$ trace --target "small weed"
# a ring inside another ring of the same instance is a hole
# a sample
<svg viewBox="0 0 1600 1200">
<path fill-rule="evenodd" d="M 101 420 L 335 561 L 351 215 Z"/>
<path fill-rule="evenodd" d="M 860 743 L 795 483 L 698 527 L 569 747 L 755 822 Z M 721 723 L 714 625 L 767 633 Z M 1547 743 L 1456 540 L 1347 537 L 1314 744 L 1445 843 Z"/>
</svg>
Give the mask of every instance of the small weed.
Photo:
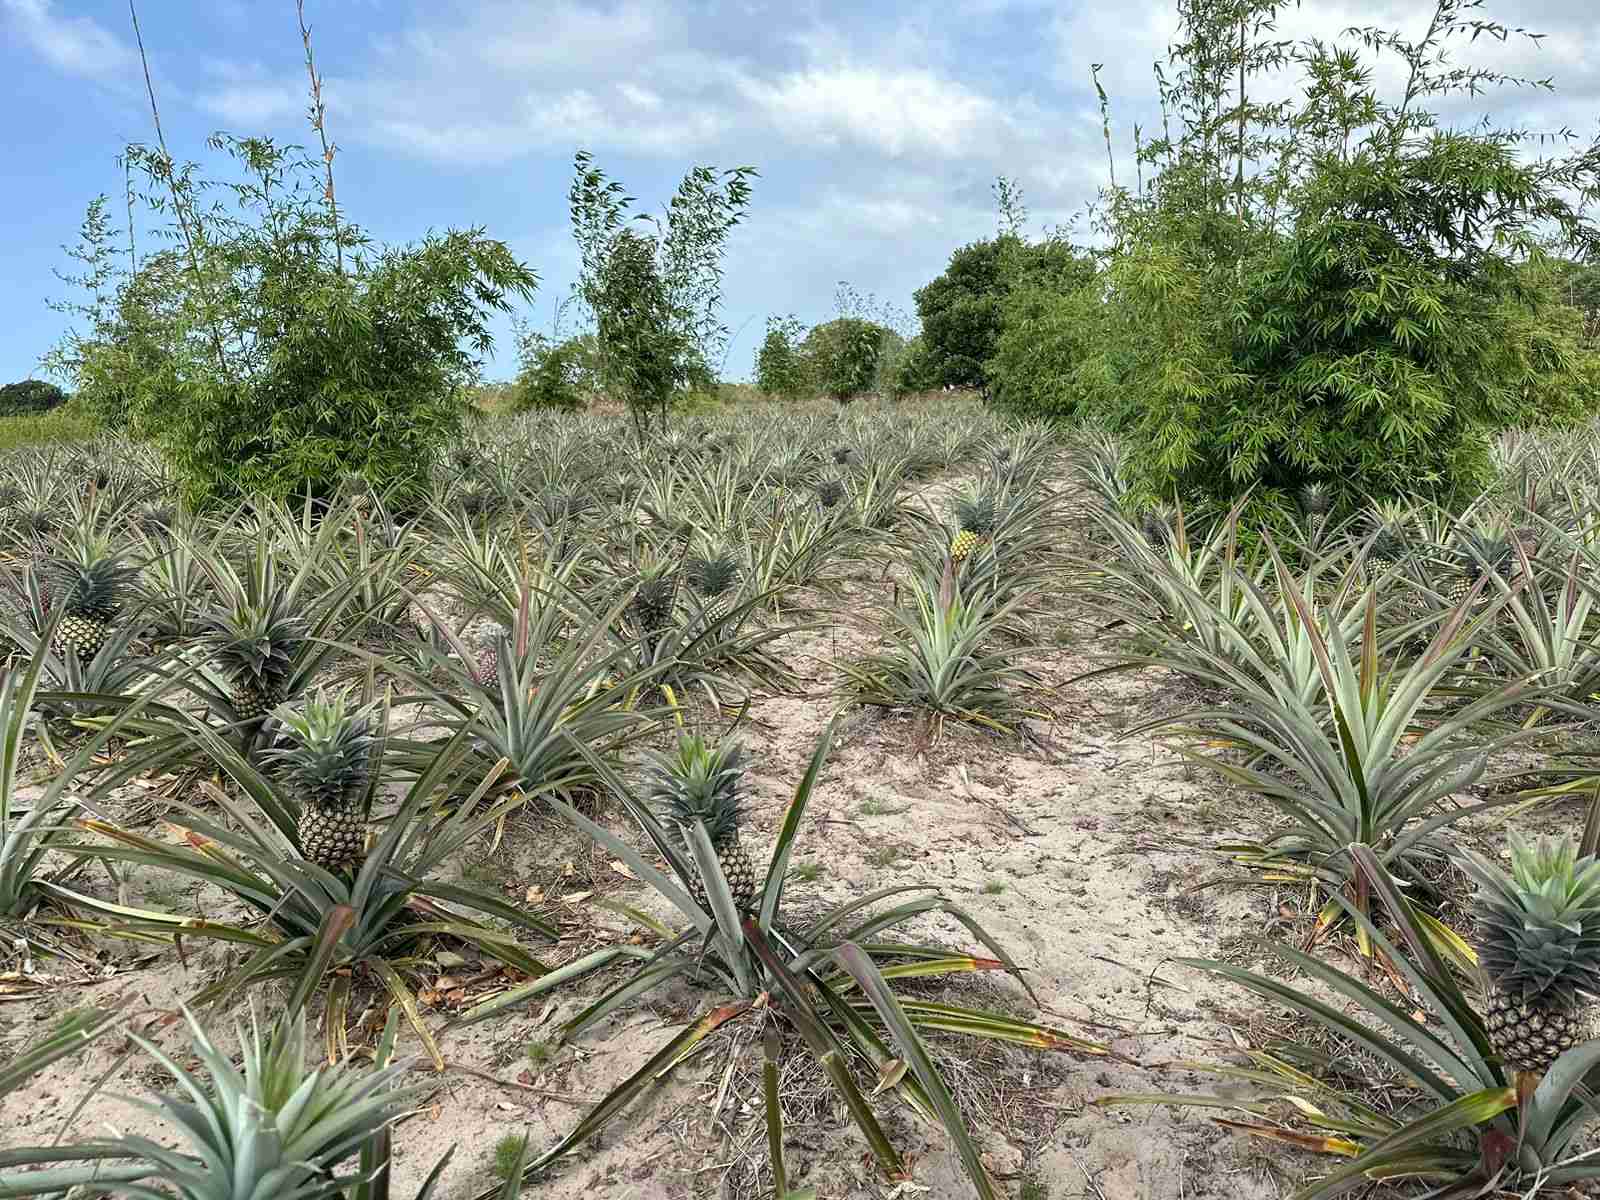
<svg viewBox="0 0 1600 1200">
<path fill-rule="evenodd" d="M 503 874 L 502 869 L 495 864 L 487 862 L 463 864 L 460 869 L 461 878 L 480 885 L 497 885 Z"/>
<path fill-rule="evenodd" d="M 496 1177 L 505 1180 L 510 1177 L 523 1150 L 527 1135 L 519 1135 L 511 1134 L 502 1138 L 496 1143 L 493 1154 L 494 1159 L 493 1170 Z"/>
<path fill-rule="evenodd" d="M 998 895 L 1002 893 L 1006 890 L 1006 886 L 1002 881 L 996 880 L 989 880 L 983 884 L 981 890 L 983 894 L 990 895 Z"/>
<path fill-rule="evenodd" d="M 546 1041 L 534 1041 L 527 1045 L 525 1051 L 530 1064 L 536 1067 L 542 1067 L 548 1065 L 556 1055 L 556 1047 Z"/>
<path fill-rule="evenodd" d="M 907 806 L 894 807 L 882 800 L 870 798 L 862 802 L 860 809 L 861 816 L 893 815 L 905 811 Z"/>
<path fill-rule="evenodd" d="M 801 882 L 814 882 L 824 874 L 824 868 L 819 862 L 809 861 L 796 864 L 792 869 L 791 874 L 794 879 Z"/>
<path fill-rule="evenodd" d="M 879 847 L 867 855 L 867 861 L 870 865 L 881 868 L 889 867 L 895 865 L 903 856 L 901 849 L 897 846 L 890 846 Z"/>
<path fill-rule="evenodd" d="M 1020 1200 L 1049 1200 L 1049 1189 L 1047 1185 L 1035 1176 L 1028 1176 L 1022 1181 L 1018 1195 Z"/>
</svg>

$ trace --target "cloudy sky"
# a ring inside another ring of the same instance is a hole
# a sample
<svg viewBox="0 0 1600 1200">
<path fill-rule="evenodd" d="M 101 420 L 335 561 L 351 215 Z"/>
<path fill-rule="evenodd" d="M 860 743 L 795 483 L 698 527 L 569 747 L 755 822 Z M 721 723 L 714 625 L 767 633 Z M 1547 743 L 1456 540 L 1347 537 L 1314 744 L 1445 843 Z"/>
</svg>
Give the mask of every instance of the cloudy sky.
<svg viewBox="0 0 1600 1200">
<path fill-rule="evenodd" d="M 728 246 L 725 322 L 741 332 L 730 354 L 729 374 L 746 372 L 766 314 L 793 312 L 809 323 L 829 317 L 839 280 L 910 311 L 912 290 L 938 273 L 953 247 L 994 231 L 991 181 L 1002 172 L 1021 181 L 1035 226 L 1069 221 L 1107 181 L 1090 65 L 1103 62 L 1123 183 L 1131 178 L 1132 122 L 1154 126 L 1151 66 L 1175 33 L 1175 0 L 885 0 L 872 4 L 818 0 L 306 0 L 328 98 L 342 204 L 379 240 L 406 241 L 432 228 L 483 225 L 537 269 L 544 280 L 531 319 L 547 327 L 575 272 L 565 201 L 574 150 L 584 148 L 645 203 L 664 201 L 687 165 L 753 165 L 760 171 L 751 216 Z M 91 196 L 121 188 L 115 157 L 126 143 L 150 138 L 149 115 L 125 0 L 0 0 L 0 78 L 6 79 L 7 170 L 0 194 L 0 381 L 28 376 L 63 326 L 45 302 L 64 291 L 52 276 Z M 307 142 L 305 79 L 292 0 L 141 0 L 140 18 L 169 143 L 176 156 L 204 159 L 204 137 L 214 129 Z M 1487 14 L 1546 33 L 1543 43 L 1477 44 L 1472 59 L 1522 75 L 1554 78 L 1558 92 L 1502 92 L 1458 113 L 1594 136 L 1600 111 L 1600 3 L 1592 0 L 1489 0 Z M 1310 0 L 1285 6 L 1281 34 L 1330 36 L 1346 26 L 1381 23 L 1420 33 L 1432 8 L 1428 0 Z M 505 340 L 490 375 L 514 369 Z"/>
</svg>

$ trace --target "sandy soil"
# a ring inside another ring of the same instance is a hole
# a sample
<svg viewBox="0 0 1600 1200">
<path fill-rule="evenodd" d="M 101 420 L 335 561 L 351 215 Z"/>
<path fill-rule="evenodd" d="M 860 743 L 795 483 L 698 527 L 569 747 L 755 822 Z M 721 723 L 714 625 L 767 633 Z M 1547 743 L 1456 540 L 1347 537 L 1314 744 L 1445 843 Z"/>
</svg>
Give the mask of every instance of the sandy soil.
<svg viewBox="0 0 1600 1200">
<path fill-rule="evenodd" d="M 909 716 L 847 713 L 795 856 L 794 904 L 822 907 L 894 881 L 938 886 L 982 923 L 1026 969 L 1048 1022 L 1107 1044 L 1131 1061 L 978 1049 L 955 1039 L 937 1046 L 978 1125 L 993 1173 L 1009 1194 L 1032 1200 L 1181 1200 L 1282 1196 L 1319 1164 L 1227 1134 L 1200 1114 L 1164 1108 L 1090 1108 L 1099 1094 L 1215 1086 L 1156 1064 L 1222 1055 L 1238 1045 L 1250 1017 L 1245 997 L 1173 962 L 1176 957 L 1238 955 L 1242 938 L 1272 931 L 1294 915 L 1295 897 L 1232 883 L 1202 886 L 1229 874 L 1212 846 L 1262 829 L 1248 805 L 1180 766 L 1148 739 L 1122 735 L 1146 715 L 1181 702 L 1173 679 L 1153 671 L 1070 682 L 1098 662 L 1085 613 L 1060 612 L 1061 642 L 1029 659 L 1044 684 L 1034 700 L 1047 714 L 1019 741 L 950 726 L 928 747 Z M 550 1046 L 548 1032 L 601 986 L 597 981 L 449 1035 L 442 1043 L 452 1070 L 398 1136 L 401 1196 L 453 1144 L 442 1195 L 464 1199 L 492 1182 L 493 1148 L 505 1135 L 526 1131 L 537 1147 L 554 1139 L 709 1001 L 686 990 L 660 992 L 574 1045 Z M 652 1097 L 529 1192 L 552 1200 L 769 1196 L 758 1087 L 760 1046 L 738 1025 L 713 1040 Z M 171 1009 L 216 975 L 227 951 L 191 946 L 184 959 L 154 947 L 105 942 L 98 960 L 79 965 L 40 957 L 0 982 L 0 1057 L 32 1038 L 61 1009 L 125 997 L 140 1008 Z M 828 1198 L 965 1197 L 972 1193 L 942 1135 L 890 1110 L 896 1142 L 914 1159 L 914 1184 L 891 1189 L 876 1175 L 864 1145 L 803 1054 L 785 1069 L 793 1173 Z M 866 646 L 869 635 L 849 624 L 790 637 L 782 652 L 804 675 L 800 694 L 759 697 L 749 713 L 752 772 L 746 844 L 760 862 L 819 734 L 837 707 L 832 661 Z M 573 947 L 631 933 L 626 920 L 591 903 L 602 891 L 641 903 L 639 891 L 601 855 L 548 819 L 532 814 L 511 823 L 502 844 L 461 870 L 540 903 L 570 934 Z M 78 1105 L 123 1048 L 106 1041 L 0 1102 L 0 1144 L 15 1145 L 150 1127 L 147 1116 L 110 1092 L 137 1094 L 162 1081 L 147 1059 L 131 1057 L 104 1093 Z M 1032 1011 L 1016 983 L 986 979 L 951 989 L 961 1001 Z M 171 883 L 132 876 L 123 892 L 138 900 L 213 910 L 221 898 L 161 892 Z M 863 577 L 846 581 L 848 612 L 885 585 Z M 924 929 L 961 948 L 974 943 L 953 921 Z M 431 993 L 436 1024 L 447 1019 L 452 978 Z M 155 1033 L 166 1047 L 183 1047 L 181 1028 Z M 439 974 L 470 978 L 472 963 Z"/>
</svg>

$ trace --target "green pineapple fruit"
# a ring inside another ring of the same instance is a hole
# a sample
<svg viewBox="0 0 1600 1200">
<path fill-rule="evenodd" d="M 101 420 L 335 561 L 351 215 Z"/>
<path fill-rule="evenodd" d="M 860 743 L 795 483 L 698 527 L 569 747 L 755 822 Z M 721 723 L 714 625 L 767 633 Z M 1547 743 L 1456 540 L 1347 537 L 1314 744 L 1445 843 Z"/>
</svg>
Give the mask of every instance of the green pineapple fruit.
<svg viewBox="0 0 1600 1200">
<path fill-rule="evenodd" d="M 668 563 L 654 563 L 642 569 L 636 582 L 634 594 L 628 605 L 628 613 L 641 633 L 650 634 L 666 629 L 672 620 L 679 583 L 678 573 Z"/>
<path fill-rule="evenodd" d="M 93 658 L 103 644 L 111 625 L 121 611 L 129 580 L 136 570 L 98 539 L 73 547 L 70 555 L 54 563 L 52 594 L 60 599 L 62 610 L 52 641 L 56 651 L 64 656 L 71 654 L 85 661 Z"/>
<path fill-rule="evenodd" d="M 715 622 L 727 614 L 729 600 L 737 587 L 740 576 L 740 564 L 727 548 L 718 548 L 704 556 L 691 558 L 686 565 L 685 573 L 691 587 L 703 599 L 705 619 Z"/>
<path fill-rule="evenodd" d="M 305 637 L 305 622 L 291 611 L 284 596 L 274 596 L 264 599 L 240 598 L 230 610 L 211 614 L 201 622 L 201 640 L 210 648 L 230 682 L 230 700 L 238 721 L 256 724 L 287 698 L 288 681 Z"/>
<path fill-rule="evenodd" d="M 268 751 L 265 756 L 295 792 L 300 802 L 298 829 L 301 852 L 307 860 L 331 872 L 353 872 L 365 856 L 366 822 L 362 806 L 369 785 L 374 741 L 373 725 L 369 711 L 349 713 L 343 700 L 318 698 L 307 703 L 300 712 L 281 708 L 277 713 L 289 736 L 289 745 Z"/>
<path fill-rule="evenodd" d="M 680 735 L 677 753 L 671 756 L 654 755 L 647 797 L 668 822 L 678 825 L 689 848 L 689 831 L 697 821 L 703 823 L 735 905 L 742 911 L 750 909 L 756 900 L 757 879 L 754 864 L 740 844 L 740 792 L 743 779 L 742 747 L 731 742 L 710 748 L 698 735 Z M 692 884 L 693 899 L 710 912 L 704 881 L 697 877 Z"/>
<path fill-rule="evenodd" d="M 1477 951 L 1486 982 L 1484 1020 L 1491 1042 L 1505 1064 L 1518 1071 L 1543 1072 L 1566 1050 L 1588 1038 L 1588 1004 L 1600 989 L 1600 863 L 1592 857 L 1579 858 L 1571 839 L 1542 839 L 1534 846 L 1514 832 L 1510 832 L 1511 872 L 1469 850 L 1462 855 L 1462 867 L 1477 884 Z"/>
<path fill-rule="evenodd" d="M 837 506 L 842 500 L 844 496 L 844 490 L 842 484 L 836 479 L 829 478 L 821 481 L 817 487 L 817 499 L 820 506 L 825 509 L 830 509 Z"/>
<path fill-rule="evenodd" d="M 1141 532 L 1150 546 L 1155 549 L 1165 549 L 1172 541 L 1175 524 L 1175 512 L 1165 505 L 1154 505 L 1143 513 L 1140 524 Z"/>
</svg>

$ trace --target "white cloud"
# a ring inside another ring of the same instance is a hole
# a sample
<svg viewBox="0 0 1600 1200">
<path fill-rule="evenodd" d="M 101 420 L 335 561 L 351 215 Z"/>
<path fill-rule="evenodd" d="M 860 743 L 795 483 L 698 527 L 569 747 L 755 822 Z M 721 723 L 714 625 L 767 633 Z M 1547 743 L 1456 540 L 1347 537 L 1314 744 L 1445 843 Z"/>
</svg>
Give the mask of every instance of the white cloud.
<svg viewBox="0 0 1600 1200">
<path fill-rule="evenodd" d="M 738 80 L 738 91 L 753 107 L 751 118 L 796 141 L 829 148 L 846 143 L 875 150 L 894 158 L 913 153 L 952 157 L 968 155 L 1007 131 L 1008 118 L 997 102 L 926 70 L 903 69 L 887 65 L 818 66 L 768 80 L 749 76 Z"/>
<path fill-rule="evenodd" d="M 106 81 L 122 76 L 136 65 L 137 57 L 132 47 L 87 16 L 65 16 L 57 13 L 51 0 L 0 0 L 0 12 L 4 13 L 7 25 L 16 30 L 26 44 L 53 66 L 70 73 Z"/>
</svg>

